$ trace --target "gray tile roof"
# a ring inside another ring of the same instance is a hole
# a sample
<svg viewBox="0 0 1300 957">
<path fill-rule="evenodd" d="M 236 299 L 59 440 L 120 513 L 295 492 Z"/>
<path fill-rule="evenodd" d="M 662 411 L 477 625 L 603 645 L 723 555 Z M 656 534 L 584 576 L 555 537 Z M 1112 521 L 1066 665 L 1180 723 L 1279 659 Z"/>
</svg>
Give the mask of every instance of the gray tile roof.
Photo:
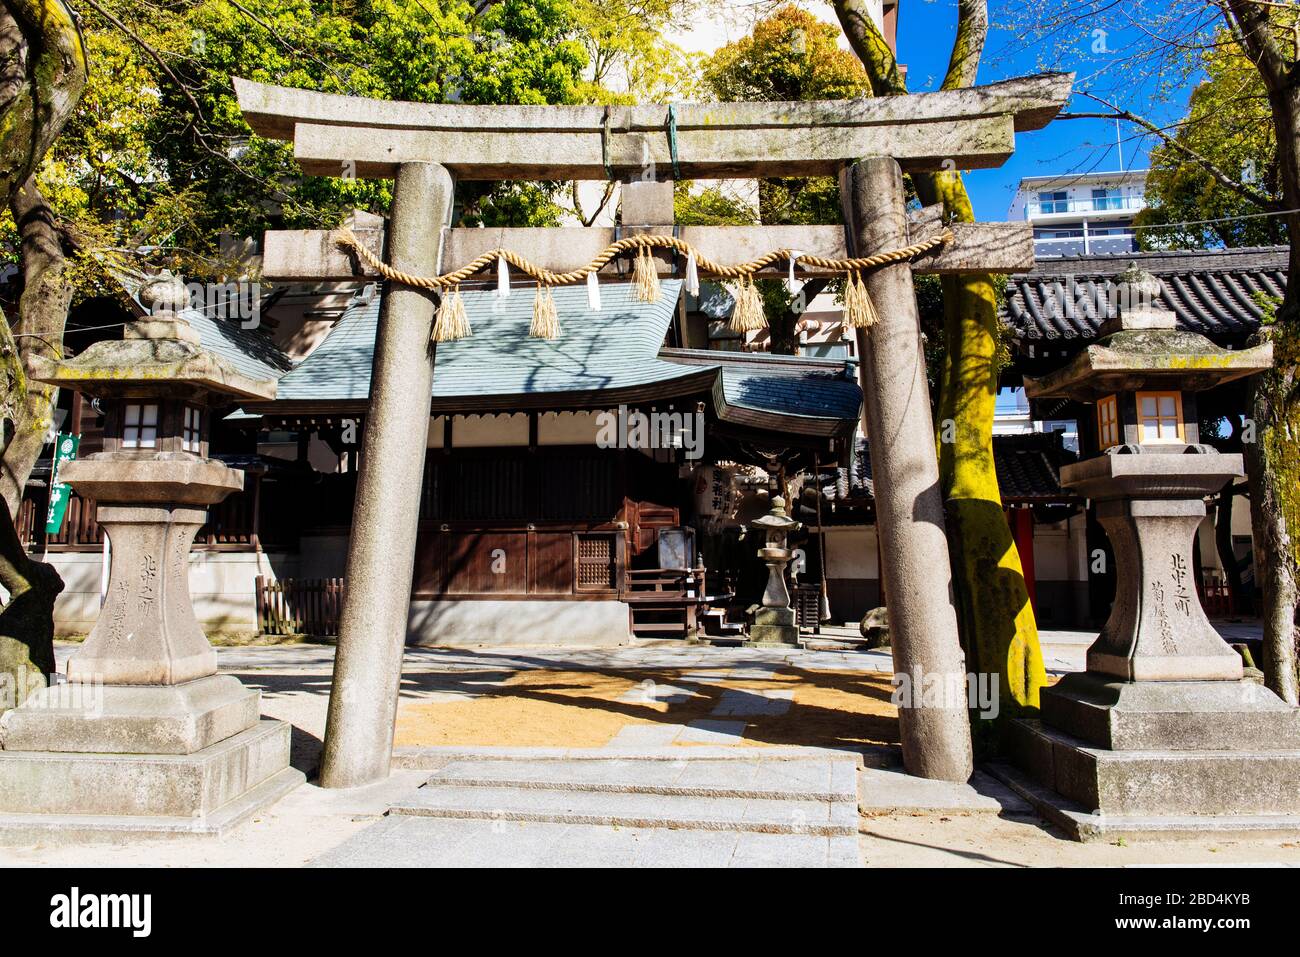
<svg viewBox="0 0 1300 957">
<path fill-rule="evenodd" d="M 1061 434 L 1056 432 L 993 435 L 992 440 L 995 467 L 1001 498 L 1004 504 L 1061 503 L 1075 501 L 1079 498 L 1074 492 L 1061 488 L 1059 474 L 1062 465 L 1077 461 L 1077 455 L 1064 447 Z M 847 489 L 850 496 L 874 498 L 874 489 L 868 440 L 860 437 L 855 442 L 855 457 L 852 469 L 839 469 L 840 481 Z"/>
<path fill-rule="evenodd" d="M 255 329 L 243 329 L 238 319 L 215 319 L 189 308 L 181 313 L 198 333 L 203 347 L 229 362 L 240 373 L 256 379 L 278 379 L 292 366 L 290 360 L 265 333 Z"/>
<path fill-rule="evenodd" d="M 1243 342 L 1257 328 L 1262 311 L 1256 297 L 1260 294 L 1281 298 L 1287 282 L 1287 247 L 1270 247 L 1199 251 L 1178 251 L 1085 256 L 1040 261 L 1030 273 L 1010 277 L 1001 318 L 1021 340 L 1095 340 L 1101 323 L 1114 314 L 1114 278 L 1134 261 L 1161 280 L 1164 303 L 1176 313 L 1181 328 L 1202 334 L 1223 345 Z"/>
<path fill-rule="evenodd" d="M 861 411 L 862 395 L 852 364 L 837 360 L 711 350 L 664 349 L 659 354 L 668 361 L 717 366 L 722 369 L 722 393 L 727 405 L 789 416 L 856 421 Z"/>
</svg>

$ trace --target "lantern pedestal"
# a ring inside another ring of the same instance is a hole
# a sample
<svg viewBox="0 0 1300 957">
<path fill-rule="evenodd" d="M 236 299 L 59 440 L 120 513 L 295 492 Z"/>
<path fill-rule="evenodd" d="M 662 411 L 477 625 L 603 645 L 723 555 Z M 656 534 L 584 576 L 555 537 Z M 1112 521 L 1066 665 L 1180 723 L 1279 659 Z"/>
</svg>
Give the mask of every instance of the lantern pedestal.
<svg viewBox="0 0 1300 957">
<path fill-rule="evenodd" d="M 1117 589 L 1109 620 L 1087 654 L 1087 671 L 1134 681 L 1240 680 L 1244 674 L 1241 658 L 1217 633 L 1204 614 L 1197 592 L 1192 551 L 1196 531 L 1206 514 L 1203 497 L 1223 487 L 1229 479 L 1244 475 L 1240 456 L 1214 453 L 1186 454 L 1113 454 L 1063 467 L 1061 484 L 1098 503 L 1097 514 L 1115 552 Z"/>
</svg>

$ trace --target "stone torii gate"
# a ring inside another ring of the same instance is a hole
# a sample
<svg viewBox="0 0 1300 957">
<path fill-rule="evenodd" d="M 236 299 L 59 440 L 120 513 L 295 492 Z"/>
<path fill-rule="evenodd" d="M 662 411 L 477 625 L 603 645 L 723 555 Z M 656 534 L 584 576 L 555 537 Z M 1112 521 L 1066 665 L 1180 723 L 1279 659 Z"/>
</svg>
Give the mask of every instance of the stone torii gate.
<svg viewBox="0 0 1300 957">
<path fill-rule="evenodd" d="M 293 142 L 296 159 L 307 174 L 395 179 L 394 200 L 387 230 L 354 224 L 354 234 L 393 269 L 426 277 L 451 272 L 491 249 L 507 248 L 556 273 L 581 268 L 616 237 L 613 228 L 451 229 L 454 180 L 623 180 L 623 234 L 676 234 L 711 259 L 736 263 L 782 247 L 829 259 L 869 256 L 932 237 L 944 228 L 937 207 L 906 214 L 902 173 L 998 166 L 1012 154 L 1015 132 L 1045 127 L 1069 98 L 1072 74 L 1045 74 L 960 90 L 863 100 L 632 106 L 476 106 L 386 102 L 234 80 L 240 107 L 255 133 Z M 382 301 L 347 566 L 348 595 L 342 615 L 321 771 L 324 787 L 357 787 L 388 775 L 412 580 L 425 448 L 408 438 L 425 434 L 436 354 L 430 342 L 437 295 L 394 282 Z M 875 327 L 857 330 L 883 568 L 896 671 L 965 688 L 965 668 L 953 599 L 933 427 L 911 271 L 943 273 L 1025 271 L 1033 265 L 1031 228 L 1020 224 L 954 224 L 955 241 L 917 260 L 873 269 L 864 279 L 881 317 Z M 672 179 L 751 178 L 838 174 L 846 226 L 673 227 Z M 899 713 L 905 768 L 914 775 L 965 782 L 973 768 L 965 699 L 925 705 L 919 696 Z M 274 281 L 343 280 L 375 274 L 324 231 L 271 231 L 265 235 L 264 276 Z M 676 268 L 671 251 L 657 250 L 656 268 L 667 275 Z M 601 274 L 616 277 L 612 261 Z"/>
</svg>

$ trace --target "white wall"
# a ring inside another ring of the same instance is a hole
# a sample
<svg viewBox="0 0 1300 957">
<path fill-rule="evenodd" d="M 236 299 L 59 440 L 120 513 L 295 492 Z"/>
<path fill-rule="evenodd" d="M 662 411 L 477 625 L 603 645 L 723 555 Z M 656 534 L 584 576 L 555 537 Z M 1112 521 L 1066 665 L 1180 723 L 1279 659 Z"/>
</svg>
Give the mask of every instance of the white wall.
<svg viewBox="0 0 1300 957">
<path fill-rule="evenodd" d="M 826 528 L 826 577 L 832 579 L 876 580 L 879 576 L 879 570 L 876 531 L 873 526 L 838 526 Z"/>
<path fill-rule="evenodd" d="M 250 635 L 257 632 L 255 593 L 255 579 L 259 574 L 272 579 L 299 576 L 299 557 L 281 554 L 260 555 L 247 552 L 196 551 L 191 553 L 189 581 L 194 612 L 204 630 L 210 634 Z M 56 602 L 55 613 L 56 633 L 62 635 L 85 635 L 90 631 L 99 615 L 102 572 L 102 554 L 97 552 L 54 552 L 47 557 L 65 581 L 65 589 Z"/>
</svg>

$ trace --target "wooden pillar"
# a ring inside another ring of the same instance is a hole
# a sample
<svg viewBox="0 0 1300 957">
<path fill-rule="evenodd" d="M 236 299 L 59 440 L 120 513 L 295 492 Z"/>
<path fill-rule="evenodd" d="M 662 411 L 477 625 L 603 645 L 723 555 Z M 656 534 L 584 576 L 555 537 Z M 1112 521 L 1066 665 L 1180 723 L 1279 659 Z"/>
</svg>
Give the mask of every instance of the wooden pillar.
<svg viewBox="0 0 1300 957">
<path fill-rule="evenodd" d="M 346 596 L 342 612 L 319 783 L 325 787 L 355 787 L 384 779 L 389 773 L 402 660 L 407 630 L 435 353 L 430 340 L 436 296 L 392 282 L 384 297 L 376 335 L 369 410 L 366 416 L 346 574 Z M 417 275 L 437 274 L 441 260 L 442 226 L 450 221 L 453 185 L 449 172 L 435 163 L 402 164 L 396 175 L 388 255 L 392 267 Z"/>
<path fill-rule="evenodd" d="M 882 576 L 889 613 L 895 678 L 900 690 L 899 728 L 906 771 L 927 778 L 966 782 L 974 770 L 966 694 L 966 669 L 958 635 L 932 417 L 910 264 L 902 263 L 872 270 L 863 277 L 881 320 L 870 330 L 858 330 L 860 371 L 874 483 L 878 533 L 883 561 Z M 893 158 L 866 159 L 844 168 L 839 182 L 851 255 L 863 256 L 908 245 L 902 173 Z"/>
</svg>

